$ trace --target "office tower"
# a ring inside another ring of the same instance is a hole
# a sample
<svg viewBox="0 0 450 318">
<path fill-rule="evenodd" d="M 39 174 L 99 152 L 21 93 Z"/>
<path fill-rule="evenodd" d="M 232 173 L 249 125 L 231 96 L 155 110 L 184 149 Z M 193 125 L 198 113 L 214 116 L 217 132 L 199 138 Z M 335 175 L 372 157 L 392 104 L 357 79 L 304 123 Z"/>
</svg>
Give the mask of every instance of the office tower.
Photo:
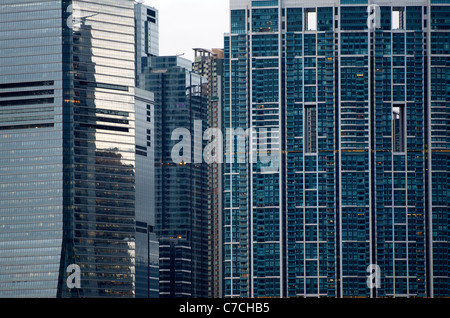
<svg viewBox="0 0 450 318">
<path fill-rule="evenodd" d="M 231 0 L 231 33 L 225 36 L 224 128 L 234 129 L 235 134 L 226 134 L 226 145 L 235 139 L 234 146 L 225 152 L 223 195 L 224 267 L 224 297 L 252 296 L 293 297 L 297 296 L 366 297 L 390 297 L 395 296 L 440 297 L 449 295 L 449 245 L 447 192 L 448 184 L 448 103 L 450 97 L 448 87 L 450 25 L 447 17 L 450 7 L 443 1 L 358 1 L 253 1 Z M 263 128 L 272 133 L 270 138 L 262 138 Z M 260 153 L 268 150 L 271 156 L 269 161 Z M 253 138 L 242 138 L 245 132 Z"/>
<path fill-rule="evenodd" d="M 147 57 L 159 55 L 159 15 L 158 10 L 142 3 L 134 3 L 135 19 L 135 37 L 136 59 L 136 86 L 139 86 L 139 80 L 142 73 L 142 68 L 146 66 Z"/>
<path fill-rule="evenodd" d="M 207 167 L 203 160 L 203 150 L 206 142 L 203 138 L 203 132 L 206 128 L 206 97 L 203 90 L 206 80 L 192 71 L 192 62 L 178 56 L 163 56 L 148 58 L 148 66 L 144 71 L 141 83 L 143 89 L 154 92 L 154 127 L 155 133 L 153 137 L 155 161 L 155 231 L 160 241 L 160 297 L 207 297 L 208 232 L 207 215 Z M 184 273 L 188 273 L 188 280 L 176 275 L 172 270 L 170 255 L 181 255 L 185 255 L 175 264 L 184 268 Z M 190 252 L 185 252 L 183 248 L 188 248 Z M 186 283 L 189 288 L 185 288 Z"/>
<path fill-rule="evenodd" d="M 135 203 L 136 225 L 136 258 L 136 298 L 159 298 L 159 245 L 157 237 L 154 231 L 155 223 L 155 186 L 154 181 L 155 167 L 153 142 L 154 134 L 154 94 L 150 92 L 135 87 L 135 102 L 136 150 Z"/>
<path fill-rule="evenodd" d="M 134 50 L 133 1 L 121 0 L 83 1 L 43 1 L 3 0 L 0 5 L 0 217 L 0 297 L 134 297 L 135 289 L 135 210 L 134 175 L 135 171 L 134 106 Z M 72 263 L 80 267 L 80 279 L 71 281 L 74 287 L 66 282 L 72 271 Z"/>
<path fill-rule="evenodd" d="M 154 138 L 155 134 L 154 127 L 155 123 L 154 116 L 154 93 L 143 89 L 140 85 L 144 67 L 148 64 L 147 59 L 152 56 L 157 56 L 159 52 L 159 29 L 158 12 L 155 8 L 139 3 L 134 3 L 135 40 L 135 62 L 136 68 L 135 73 L 136 95 L 135 100 L 136 122 L 136 298 L 159 298 L 159 246 L 158 239 L 154 231 L 155 223 L 155 175 Z"/>
<path fill-rule="evenodd" d="M 209 190 L 208 209 L 209 241 L 210 246 L 208 250 L 210 264 L 208 267 L 208 272 L 210 276 L 208 286 L 208 297 L 219 297 L 220 293 L 220 275 L 221 273 L 220 268 L 222 263 L 220 246 L 221 242 L 221 202 L 221 171 L 222 165 L 216 162 L 213 162 L 208 165 L 208 182 L 210 186 Z M 207 103 L 207 127 L 222 130 L 222 103 L 223 87 L 222 83 L 223 79 L 223 49 L 209 49 L 194 48 L 195 56 L 193 64 L 193 70 L 198 74 L 205 77 L 207 81 L 206 89 Z"/>
</svg>

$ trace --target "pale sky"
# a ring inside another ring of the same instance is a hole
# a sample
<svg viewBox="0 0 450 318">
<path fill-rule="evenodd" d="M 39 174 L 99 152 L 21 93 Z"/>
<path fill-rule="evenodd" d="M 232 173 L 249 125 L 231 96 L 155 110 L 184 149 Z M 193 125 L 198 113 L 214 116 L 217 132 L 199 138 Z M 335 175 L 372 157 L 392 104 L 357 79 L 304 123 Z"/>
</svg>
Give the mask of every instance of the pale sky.
<svg viewBox="0 0 450 318">
<path fill-rule="evenodd" d="M 159 55 L 168 55 L 185 54 L 182 56 L 192 61 L 194 56 L 193 47 L 210 49 L 215 48 L 223 48 L 223 37 L 224 33 L 229 33 L 230 24 L 229 21 L 229 0 L 145 0 L 145 4 L 156 8 L 159 12 Z"/>
</svg>

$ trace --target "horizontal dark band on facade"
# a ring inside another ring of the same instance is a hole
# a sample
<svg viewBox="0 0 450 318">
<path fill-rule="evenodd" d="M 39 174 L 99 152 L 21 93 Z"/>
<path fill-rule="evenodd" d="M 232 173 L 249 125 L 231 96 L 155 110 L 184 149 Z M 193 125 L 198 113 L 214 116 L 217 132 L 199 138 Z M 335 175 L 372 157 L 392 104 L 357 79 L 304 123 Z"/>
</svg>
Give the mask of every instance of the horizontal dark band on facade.
<svg viewBox="0 0 450 318">
<path fill-rule="evenodd" d="M 147 15 L 152 17 L 156 18 L 156 12 L 154 10 L 148 9 L 147 10 Z"/>
<path fill-rule="evenodd" d="M 102 83 L 95 82 L 81 81 L 75 81 L 74 84 L 75 87 L 80 87 L 82 88 L 83 86 L 88 87 L 101 88 L 114 90 L 125 91 L 129 91 L 129 88 L 126 86 L 118 85 L 114 84 Z"/>
<path fill-rule="evenodd" d="M 140 227 L 147 228 L 148 224 L 146 222 L 136 221 L 136 226 Z"/>
<path fill-rule="evenodd" d="M 118 110 L 104 109 L 96 108 L 94 109 L 89 106 L 85 105 L 86 106 L 80 105 L 74 105 L 73 110 L 74 108 L 74 113 L 77 115 L 92 115 L 97 113 L 99 114 L 103 114 L 120 116 L 127 117 L 129 116 L 129 112 L 119 111 Z"/>
<path fill-rule="evenodd" d="M 128 125 L 129 123 L 129 121 L 125 119 L 120 119 L 104 117 L 87 116 L 79 115 L 78 115 L 73 119 L 77 122 L 105 122 L 110 123 L 123 124 Z"/>
<path fill-rule="evenodd" d="M 151 100 L 137 96 L 135 96 L 135 100 L 141 101 L 146 103 L 148 104 L 152 104 L 152 105 L 155 103 L 153 102 L 155 101 Z"/>
<path fill-rule="evenodd" d="M 54 112 L 54 107 L 37 107 L 39 108 L 33 107 L 30 107 L 26 108 L 14 109 L 0 110 L 0 115 L 11 115 L 24 114 L 28 114 L 30 115 L 36 113 L 43 113 Z"/>
<path fill-rule="evenodd" d="M 110 126 L 103 125 L 89 124 L 82 124 L 84 123 L 80 124 L 79 123 L 80 127 L 87 128 L 98 129 L 115 131 L 124 132 L 129 132 L 129 128 Z"/>
<path fill-rule="evenodd" d="M 136 154 L 139 155 L 147 157 L 147 153 L 143 151 L 137 150 L 136 149 Z"/>
<path fill-rule="evenodd" d="M 54 98 L 40 98 L 38 99 L 30 99 L 18 100 L 0 101 L 0 106 L 21 106 L 25 105 L 44 104 L 50 104 L 54 103 Z"/>
<path fill-rule="evenodd" d="M 54 94 L 54 90 L 52 89 L 48 90 L 42 90 L 26 91 L 12 92 L 4 93 L 0 93 L 0 98 L 16 97 L 27 96 L 46 95 L 52 95 Z"/>
<path fill-rule="evenodd" d="M 16 83 L 0 84 L 0 89 L 20 88 L 29 87 L 48 86 L 52 86 L 54 85 L 54 81 L 37 81 L 35 82 L 28 82 Z"/>
<path fill-rule="evenodd" d="M 114 123 L 123 124 L 129 124 L 129 121 L 124 119 L 119 119 L 103 117 L 96 117 L 96 120 L 99 121 Z"/>
<path fill-rule="evenodd" d="M 44 124 L 37 124 L 19 125 L 14 125 L 4 126 L 0 126 L 0 130 L 7 130 L 26 129 L 45 128 L 54 127 L 54 123 L 46 123 Z"/>
</svg>

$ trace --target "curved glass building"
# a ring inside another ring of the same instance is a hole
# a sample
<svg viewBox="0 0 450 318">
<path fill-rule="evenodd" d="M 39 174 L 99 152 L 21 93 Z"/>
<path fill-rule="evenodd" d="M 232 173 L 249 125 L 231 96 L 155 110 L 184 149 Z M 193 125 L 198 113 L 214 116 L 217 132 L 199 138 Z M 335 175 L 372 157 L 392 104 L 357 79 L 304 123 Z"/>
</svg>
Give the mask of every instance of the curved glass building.
<svg viewBox="0 0 450 318">
<path fill-rule="evenodd" d="M 130 0 L 77 1 L 53 0 L 46 1 L 4 0 L 0 5 L 0 297 L 135 297 L 135 187 L 134 48 L 134 3 Z M 69 288 L 67 267 L 72 264 L 78 265 L 80 270 L 80 288 Z"/>
</svg>

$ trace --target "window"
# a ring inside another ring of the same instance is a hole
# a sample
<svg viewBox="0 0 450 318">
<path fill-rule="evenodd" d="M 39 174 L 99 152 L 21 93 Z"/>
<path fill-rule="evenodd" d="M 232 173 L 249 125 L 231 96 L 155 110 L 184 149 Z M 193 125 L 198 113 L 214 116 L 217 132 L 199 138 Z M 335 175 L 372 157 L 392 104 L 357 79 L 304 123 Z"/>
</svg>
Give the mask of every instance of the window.
<svg viewBox="0 0 450 318">
<path fill-rule="evenodd" d="M 269 9 L 252 9 L 252 32 L 277 32 L 279 23 L 278 18 L 278 9 L 274 8 Z"/>
<path fill-rule="evenodd" d="M 290 32 L 301 31 L 302 29 L 302 9 L 300 8 L 287 8 L 287 31 Z"/>
<path fill-rule="evenodd" d="M 304 29 L 308 31 L 313 31 L 317 30 L 317 13 L 315 8 L 305 8 L 305 24 Z"/>
<path fill-rule="evenodd" d="M 231 13 L 231 33 L 245 33 L 245 29 L 246 17 L 245 19 L 246 14 L 245 10 L 232 10 Z"/>
<path fill-rule="evenodd" d="M 272 6 L 278 6 L 278 1 L 276 0 L 272 0 L 268 1 L 252 1 L 252 6 L 255 7 Z"/>
<path fill-rule="evenodd" d="M 392 28 L 393 30 L 398 29 L 405 29 L 404 26 L 404 7 L 393 7 L 392 12 Z"/>
</svg>

